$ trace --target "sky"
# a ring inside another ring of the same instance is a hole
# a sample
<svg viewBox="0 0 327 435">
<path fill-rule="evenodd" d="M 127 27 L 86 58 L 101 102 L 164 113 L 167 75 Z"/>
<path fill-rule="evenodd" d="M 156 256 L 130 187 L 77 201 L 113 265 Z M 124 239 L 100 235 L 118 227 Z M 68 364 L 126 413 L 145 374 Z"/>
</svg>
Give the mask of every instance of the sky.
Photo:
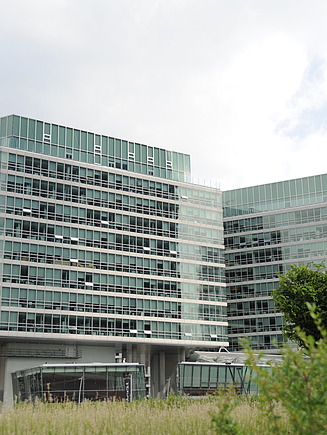
<svg viewBox="0 0 327 435">
<path fill-rule="evenodd" d="M 277 181 L 327 172 L 327 0 L 27 0 L 0 0 L 1 19 L 0 34 L 0 117 L 13 113 L 180 152 L 190 154 L 194 178 L 213 180 L 224 190 Z"/>
</svg>

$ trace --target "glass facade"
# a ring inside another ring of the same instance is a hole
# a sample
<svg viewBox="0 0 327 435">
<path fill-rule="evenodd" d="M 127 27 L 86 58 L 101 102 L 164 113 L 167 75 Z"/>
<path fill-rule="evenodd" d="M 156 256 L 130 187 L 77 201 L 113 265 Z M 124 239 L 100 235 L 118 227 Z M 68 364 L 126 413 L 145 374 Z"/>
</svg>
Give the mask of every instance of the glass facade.
<svg viewBox="0 0 327 435">
<path fill-rule="evenodd" d="M 262 349 L 272 349 L 281 344 L 283 339 L 281 332 L 283 318 L 281 313 L 276 312 L 271 296 L 272 290 L 278 286 L 278 275 L 284 273 L 289 265 L 324 261 L 327 257 L 327 174 L 314 176 L 223 192 L 226 259 L 226 274 L 228 298 L 229 339 L 232 350 L 240 350 L 239 338 L 246 337 L 250 338 L 254 347 Z"/>
<path fill-rule="evenodd" d="M 178 392 L 182 394 L 186 394 L 190 396 L 203 396 L 207 394 L 215 394 L 219 391 L 225 391 L 233 387 L 238 394 L 246 395 L 251 394 L 258 394 L 258 388 L 253 378 L 252 369 L 243 364 L 224 364 L 214 363 L 192 362 L 179 363 L 176 375 L 177 378 L 176 383 Z"/>
<path fill-rule="evenodd" d="M 23 117 L 12 115 L 0 119 L 0 131 L 1 145 L 28 151 L 35 154 L 57 157 L 78 162 L 101 165 L 105 167 L 110 167 L 178 181 L 187 181 L 190 174 L 190 156 L 188 155 L 115 138 L 81 130 Z"/>
<path fill-rule="evenodd" d="M 146 394 L 144 365 L 138 364 L 45 364 L 40 366 L 25 370 L 14 372 L 12 375 L 14 390 L 13 390 L 16 400 L 20 401 L 40 399 L 51 402 L 55 402 L 74 401 L 79 403 L 85 400 L 127 399 L 126 379 L 130 380 L 131 390 L 131 400 L 137 400 L 144 399 Z"/>
<path fill-rule="evenodd" d="M 327 174 L 227 191 L 222 194 L 220 190 L 190 183 L 190 156 L 183 154 L 37 120 L 12 115 L 0 119 L 0 340 L 6 346 L 20 340 L 35 344 L 30 347 L 32 357 L 39 357 L 36 344 L 72 343 L 79 345 L 110 346 L 130 361 L 145 363 L 147 373 L 154 373 L 152 385 L 155 394 L 163 391 L 172 371 L 190 349 L 213 349 L 230 344 L 230 351 L 241 350 L 239 338 L 251 338 L 253 348 L 271 350 L 282 343 L 283 316 L 275 308 L 270 292 L 278 285 L 278 277 L 289 265 L 323 261 L 327 258 Z M 179 390 L 193 395 L 197 389 L 210 392 L 227 384 L 231 379 L 242 380 L 244 389 L 247 375 L 244 366 L 233 369 L 227 367 L 180 365 Z M 20 356 L 18 345 L 8 357 Z M 150 361 L 155 361 L 156 370 L 149 370 Z M 41 369 L 35 369 L 35 379 L 39 379 Z M 74 358 L 83 353 L 76 349 Z"/>
<path fill-rule="evenodd" d="M 190 159 L 187 155 L 40 121 L 13 115 L 0 119 L 0 156 L 1 160 L 0 197 L 1 310 L 0 315 L 0 337 L 71 338 L 77 340 L 119 338 L 124 343 L 169 343 L 173 345 L 214 346 L 227 345 L 227 324 L 221 191 L 186 183 L 190 170 Z"/>
</svg>

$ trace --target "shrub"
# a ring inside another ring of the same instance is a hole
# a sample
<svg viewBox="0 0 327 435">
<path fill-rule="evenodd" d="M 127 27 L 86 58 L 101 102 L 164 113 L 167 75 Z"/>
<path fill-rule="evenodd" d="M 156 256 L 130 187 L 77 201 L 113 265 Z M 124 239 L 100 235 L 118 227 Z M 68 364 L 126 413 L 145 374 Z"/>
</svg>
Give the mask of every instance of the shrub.
<svg viewBox="0 0 327 435">
<path fill-rule="evenodd" d="M 305 353 L 286 345 L 281 351 L 283 358 L 282 362 L 271 364 L 270 370 L 259 365 L 253 351 L 248 344 L 244 347 L 248 357 L 247 363 L 253 370 L 255 374 L 255 380 L 258 384 L 260 393 L 259 398 L 262 409 L 271 424 L 271 433 L 281 434 L 280 420 L 284 412 L 293 433 L 306 435 L 313 434 L 327 434 L 327 334 L 320 320 L 314 313 L 314 306 L 307 304 L 312 316 L 321 334 L 321 339 L 316 342 L 312 336 L 308 336 L 297 328 L 296 332 L 306 348 Z"/>
</svg>

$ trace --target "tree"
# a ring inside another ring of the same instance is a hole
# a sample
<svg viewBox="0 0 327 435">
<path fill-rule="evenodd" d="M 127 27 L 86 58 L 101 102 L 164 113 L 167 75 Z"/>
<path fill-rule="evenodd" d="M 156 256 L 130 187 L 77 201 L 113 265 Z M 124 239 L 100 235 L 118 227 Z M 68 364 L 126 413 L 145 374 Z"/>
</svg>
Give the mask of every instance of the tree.
<svg viewBox="0 0 327 435">
<path fill-rule="evenodd" d="M 307 304 L 314 304 L 316 313 L 320 318 L 323 326 L 327 328 L 327 267 L 323 264 L 311 264 L 298 266 L 293 265 L 287 270 L 285 275 L 280 275 L 279 287 L 273 291 L 273 298 L 277 307 L 284 315 L 286 323 L 283 329 L 284 335 L 289 339 L 297 343 L 303 348 L 306 345 L 296 332 L 295 328 L 299 327 L 306 335 L 311 336 L 317 341 L 321 338 L 321 334 L 314 321 L 311 315 Z"/>
</svg>

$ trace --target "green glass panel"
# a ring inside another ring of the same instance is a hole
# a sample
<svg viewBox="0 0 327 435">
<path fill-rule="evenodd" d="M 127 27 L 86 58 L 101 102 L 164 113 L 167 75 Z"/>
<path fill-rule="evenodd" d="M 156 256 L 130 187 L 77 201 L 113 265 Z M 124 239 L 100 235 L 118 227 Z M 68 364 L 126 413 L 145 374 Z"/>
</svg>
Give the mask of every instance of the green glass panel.
<svg viewBox="0 0 327 435">
<path fill-rule="evenodd" d="M 145 145 L 141 145 L 141 162 L 145 164 L 147 163 L 147 147 Z M 147 172 L 146 173 L 146 169 L 145 167 L 145 172 L 142 172 L 146 174 Z"/>
<path fill-rule="evenodd" d="M 140 162 L 141 160 L 141 148 L 140 144 L 135 144 L 135 160 L 136 162 Z"/>
<path fill-rule="evenodd" d="M 37 121 L 36 126 L 36 140 L 41 141 L 43 141 L 43 122 L 39 121 Z"/>
<path fill-rule="evenodd" d="M 54 144 L 58 144 L 58 126 L 53 124 L 52 124 L 51 141 Z"/>
<path fill-rule="evenodd" d="M 94 150 L 94 134 L 92 133 L 88 133 L 88 151 L 93 152 Z"/>
<path fill-rule="evenodd" d="M 87 150 L 87 133 L 84 131 L 82 131 L 81 134 L 81 149 L 85 151 Z"/>
<path fill-rule="evenodd" d="M 13 124 L 12 129 L 13 135 L 18 136 L 19 136 L 20 119 L 21 118 L 15 115 L 11 118 L 13 119 Z"/>
<path fill-rule="evenodd" d="M 109 147 L 108 138 L 106 136 L 102 136 L 102 154 L 108 156 L 109 154 Z"/>
<path fill-rule="evenodd" d="M 7 122 L 8 118 L 6 117 L 2 117 L 4 118 L 0 118 L 0 137 L 5 137 L 7 134 Z"/>
<path fill-rule="evenodd" d="M 22 117 L 21 120 L 21 132 L 20 132 L 22 137 L 27 138 L 27 131 L 28 119 Z"/>
<path fill-rule="evenodd" d="M 35 139 L 35 121 L 31 119 L 29 119 L 28 126 L 28 138 L 31 139 Z"/>
</svg>

